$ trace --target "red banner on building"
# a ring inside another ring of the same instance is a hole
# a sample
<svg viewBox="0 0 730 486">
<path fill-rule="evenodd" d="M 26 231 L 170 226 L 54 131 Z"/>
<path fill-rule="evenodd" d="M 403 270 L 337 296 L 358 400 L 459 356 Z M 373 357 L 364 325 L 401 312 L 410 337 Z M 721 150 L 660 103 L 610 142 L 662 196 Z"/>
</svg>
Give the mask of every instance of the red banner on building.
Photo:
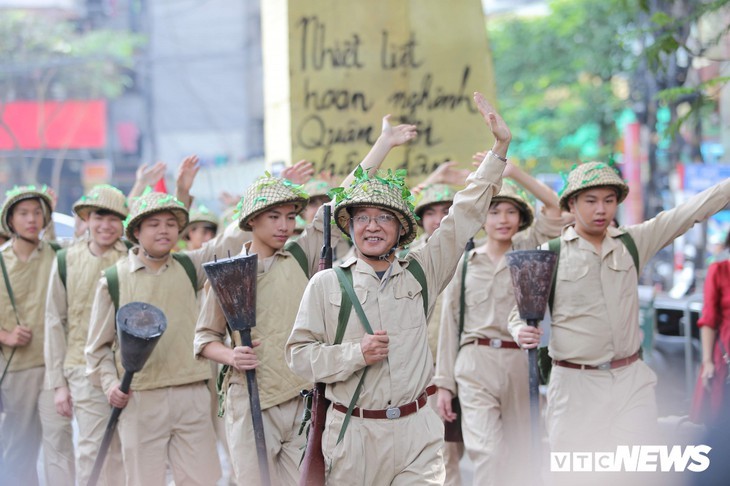
<svg viewBox="0 0 730 486">
<path fill-rule="evenodd" d="M 0 126 L 0 150 L 76 149 L 103 148 L 106 144 L 107 123 L 106 118 L 106 102 L 102 100 L 74 101 L 40 103 L 32 101 L 13 102 L 0 106 L 0 115 L 3 122 Z"/>
</svg>

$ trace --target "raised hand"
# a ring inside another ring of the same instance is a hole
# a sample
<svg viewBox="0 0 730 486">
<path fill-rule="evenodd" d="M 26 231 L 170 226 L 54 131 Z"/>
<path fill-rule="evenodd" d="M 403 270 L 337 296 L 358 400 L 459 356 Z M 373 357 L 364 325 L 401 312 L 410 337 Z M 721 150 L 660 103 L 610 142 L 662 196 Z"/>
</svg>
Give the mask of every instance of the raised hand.
<svg viewBox="0 0 730 486">
<path fill-rule="evenodd" d="M 226 191 L 221 191 L 219 194 L 218 199 L 225 208 L 237 205 L 241 198 L 241 196 L 234 195 Z"/>
<path fill-rule="evenodd" d="M 457 186 L 463 186 L 470 172 L 468 169 L 460 169 L 456 167 L 457 163 L 456 161 L 448 161 L 439 165 L 436 170 L 432 174 L 435 179 L 432 183 L 439 183 Z"/>
<path fill-rule="evenodd" d="M 293 165 L 282 170 L 281 177 L 290 181 L 296 184 L 305 184 L 311 179 L 314 173 L 314 167 L 312 163 L 302 159 Z"/>
<path fill-rule="evenodd" d="M 480 113 L 481 113 L 486 123 L 489 127 L 495 139 L 495 143 L 492 149 L 492 152 L 502 157 L 506 156 L 507 149 L 511 140 L 512 136 L 508 126 L 496 110 L 486 99 L 480 92 L 474 92 L 474 100 Z"/>
<path fill-rule="evenodd" d="M 416 138 L 417 134 L 417 130 L 415 125 L 403 124 L 393 127 L 390 123 L 391 114 L 383 116 L 382 123 L 382 128 L 380 138 L 390 147 L 400 146 Z"/>
<path fill-rule="evenodd" d="M 199 159 L 197 155 L 191 155 L 182 160 L 179 166 L 176 180 L 176 184 L 178 192 L 182 191 L 185 194 L 189 194 L 200 167 L 199 163 Z"/>
<path fill-rule="evenodd" d="M 154 186 L 164 175 L 167 167 L 164 162 L 159 161 L 152 165 L 144 164 L 140 165 L 136 172 L 136 184 L 139 184 L 143 188 L 147 186 Z"/>
</svg>

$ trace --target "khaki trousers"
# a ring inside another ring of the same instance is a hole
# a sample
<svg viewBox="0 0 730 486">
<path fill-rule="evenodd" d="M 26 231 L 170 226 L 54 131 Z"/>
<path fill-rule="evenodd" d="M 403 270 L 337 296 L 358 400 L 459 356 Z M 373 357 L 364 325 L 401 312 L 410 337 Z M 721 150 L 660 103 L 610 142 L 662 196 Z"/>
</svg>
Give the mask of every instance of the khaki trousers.
<svg viewBox="0 0 730 486">
<path fill-rule="evenodd" d="M 305 435 L 298 435 L 304 410 L 303 398 L 295 397 L 285 402 L 262 411 L 264 432 L 270 476 L 272 485 L 297 485 L 300 475 L 298 467 L 304 451 Z M 235 384 L 229 386 L 226 401 L 226 409 L 225 413 L 226 431 L 235 476 L 241 485 L 255 485 L 260 484 L 258 460 L 247 385 Z"/>
<path fill-rule="evenodd" d="M 448 442 L 444 441 L 442 450 L 443 454 L 445 469 L 445 478 L 444 486 L 460 486 L 462 483 L 460 465 L 460 461 L 464 454 L 465 447 L 463 442 Z M 438 394 L 429 395 L 428 402 L 429 406 L 438 414 L 437 398 Z"/>
<path fill-rule="evenodd" d="M 612 370 L 579 370 L 556 366 L 552 370 L 547 396 L 546 424 L 552 452 L 615 451 L 616 445 L 646 444 L 657 437 L 657 411 L 655 395 L 656 375 L 643 361 L 639 360 L 630 365 Z"/>
<path fill-rule="evenodd" d="M 494 348 L 469 343 L 460 349 L 455 366 L 455 374 L 462 413 L 462 430 L 466 451 L 474 465 L 474 485 L 499 485 L 528 484 L 529 469 L 524 466 L 525 456 L 530 450 L 530 433 L 528 362 L 526 353 L 518 349 Z"/>
<path fill-rule="evenodd" d="M 76 467 L 78 484 L 83 486 L 87 484 L 103 438 L 112 409 L 106 397 L 101 388 L 95 387 L 85 375 L 85 367 L 74 367 L 65 370 L 65 374 L 72 398 L 74 417 L 77 421 L 78 431 L 76 454 Z M 121 485 L 125 483 L 120 440 L 117 432 L 113 437 L 99 479 L 99 484 L 106 485 Z"/>
<path fill-rule="evenodd" d="M 36 465 L 40 448 L 43 447 L 44 481 L 48 485 L 74 486 L 73 434 L 70 420 L 59 415 L 56 411 L 54 403 L 54 394 L 52 390 L 42 390 L 45 370 L 44 366 L 29 369 L 8 372 L 3 383 L 1 393 L 4 406 L 4 415 L 0 423 L 0 484 L 17 485 L 39 485 L 39 479 Z"/>
<path fill-rule="evenodd" d="M 322 441 L 325 464 L 327 471 L 326 482 L 330 485 L 391 485 L 395 486 L 412 485 L 442 485 L 446 479 L 442 453 L 444 429 L 442 420 L 431 407 L 427 406 L 413 414 L 396 419 L 364 419 L 353 415 L 341 443 L 336 443 L 346 414 L 329 408 Z"/>
<path fill-rule="evenodd" d="M 614 370 L 579 370 L 553 366 L 547 396 L 546 422 L 551 452 L 616 452 L 616 445 L 635 445 L 659 443 L 657 431 L 657 412 L 655 394 L 656 375 L 642 360 Z M 585 485 L 588 480 L 592 486 L 612 486 L 618 484 L 625 486 L 668 485 L 675 477 L 661 473 L 578 472 L 572 473 L 555 472 L 550 475 L 551 484 L 560 486 Z"/>
<path fill-rule="evenodd" d="M 120 417 L 118 430 L 121 442 L 127 486 L 165 485 L 166 468 L 168 462 L 176 486 L 194 485 L 198 486 L 215 485 L 221 474 L 214 433 L 210 415 L 210 394 L 203 381 L 193 384 L 132 392 L 129 402 Z"/>
</svg>

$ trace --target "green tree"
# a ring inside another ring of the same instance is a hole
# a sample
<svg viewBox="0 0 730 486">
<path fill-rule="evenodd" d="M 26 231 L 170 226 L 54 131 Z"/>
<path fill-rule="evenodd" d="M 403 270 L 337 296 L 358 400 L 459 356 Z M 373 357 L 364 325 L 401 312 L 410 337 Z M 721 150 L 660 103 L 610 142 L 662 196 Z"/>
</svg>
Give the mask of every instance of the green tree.
<svg viewBox="0 0 730 486">
<path fill-rule="evenodd" d="M 627 35 L 632 29 L 637 9 L 624 7 L 620 0 L 556 0 L 549 3 L 547 15 L 531 17 L 504 17 L 493 19 L 488 24 L 490 42 L 493 49 L 500 108 L 514 132 L 511 151 L 517 158 L 529 160 L 541 170 L 553 172 L 567 169 L 574 161 L 598 158 L 605 159 L 613 152 L 618 135 L 615 121 L 626 107 L 630 61 L 633 57 L 631 40 Z"/>
<path fill-rule="evenodd" d="M 2 114 L 7 103 L 20 100 L 31 100 L 40 103 L 48 101 L 85 100 L 103 98 L 111 99 L 121 95 L 126 86 L 131 85 L 136 50 L 145 42 L 140 36 L 121 31 L 103 30 L 85 30 L 74 21 L 61 21 L 51 16 L 25 11 L 6 10 L 0 17 L 0 102 L 0 127 L 11 139 L 15 138 L 9 127 L 2 122 Z M 49 155 L 44 148 L 36 152 L 30 162 L 21 157 L 9 165 L 19 172 L 14 174 L 16 180 L 36 181 L 38 168 L 43 158 Z M 54 172 L 59 172 L 66 150 L 53 152 L 56 162 Z M 38 131 L 42 134 L 45 129 L 45 123 L 41 122 Z M 19 158 L 17 150 L 12 153 Z"/>
</svg>

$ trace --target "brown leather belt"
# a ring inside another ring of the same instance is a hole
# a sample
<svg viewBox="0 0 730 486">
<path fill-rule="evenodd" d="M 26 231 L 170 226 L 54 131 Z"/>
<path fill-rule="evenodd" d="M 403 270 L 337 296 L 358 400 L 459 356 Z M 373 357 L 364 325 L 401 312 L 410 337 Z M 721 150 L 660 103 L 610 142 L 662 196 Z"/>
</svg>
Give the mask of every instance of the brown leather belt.
<svg viewBox="0 0 730 486">
<path fill-rule="evenodd" d="M 513 341 L 509 341 L 493 338 L 479 338 L 471 342 L 479 345 L 488 346 L 494 348 L 499 348 L 520 349 L 520 347 L 517 343 Z"/>
<path fill-rule="evenodd" d="M 358 407 L 353 408 L 352 416 L 356 416 L 367 419 L 394 419 L 404 417 L 413 414 L 425 406 L 427 402 L 428 396 L 433 395 L 437 390 L 436 385 L 429 385 L 426 389 L 419 397 L 416 401 L 411 402 L 403 406 L 390 408 L 382 410 L 373 410 L 361 409 Z M 347 413 L 347 407 L 340 404 L 334 404 L 333 408 L 342 413 Z"/>
<path fill-rule="evenodd" d="M 638 352 L 628 357 L 623 358 L 600 364 L 596 366 L 576 364 L 568 361 L 553 360 L 552 362 L 554 366 L 559 366 L 573 369 L 588 370 L 607 370 L 614 369 L 630 365 L 639 359 L 639 354 Z"/>
</svg>

